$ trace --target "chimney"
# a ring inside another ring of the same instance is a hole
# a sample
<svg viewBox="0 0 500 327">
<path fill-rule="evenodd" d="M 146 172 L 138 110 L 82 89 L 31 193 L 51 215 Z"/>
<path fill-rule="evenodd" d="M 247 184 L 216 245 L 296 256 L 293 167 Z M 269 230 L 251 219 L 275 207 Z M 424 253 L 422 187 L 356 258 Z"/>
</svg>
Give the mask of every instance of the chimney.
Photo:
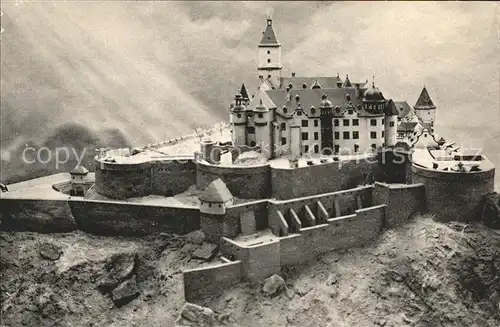
<svg viewBox="0 0 500 327">
<path fill-rule="evenodd" d="M 259 75 L 259 79 L 262 84 L 264 80 L 263 75 Z"/>
<path fill-rule="evenodd" d="M 292 72 L 292 77 L 295 77 L 295 72 Z"/>
</svg>

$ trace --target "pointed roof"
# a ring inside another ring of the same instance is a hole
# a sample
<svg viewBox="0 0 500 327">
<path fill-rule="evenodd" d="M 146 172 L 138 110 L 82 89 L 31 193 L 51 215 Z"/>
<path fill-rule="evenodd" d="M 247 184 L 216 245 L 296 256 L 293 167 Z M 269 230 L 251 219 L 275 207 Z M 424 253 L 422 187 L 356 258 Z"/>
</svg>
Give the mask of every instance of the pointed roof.
<svg viewBox="0 0 500 327">
<path fill-rule="evenodd" d="M 318 81 L 316 79 L 311 87 L 311 89 L 322 89 L 322 88 Z"/>
<path fill-rule="evenodd" d="M 249 99 L 248 93 L 246 87 L 244 83 L 242 83 L 240 93 L 244 100 L 245 99 Z"/>
<path fill-rule="evenodd" d="M 278 47 L 279 43 L 272 27 L 272 19 L 268 17 L 267 21 L 267 25 L 265 31 L 263 32 L 263 36 L 261 40 L 260 45 L 274 45 Z"/>
<path fill-rule="evenodd" d="M 85 175 L 90 171 L 83 166 L 76 166 L 72 171 L 71 169 L 70 174 L 75 175 Z"/>
<path fill-rule="evenodd" d="M 343 85 L 344 89 L 346 87 L 352 87 L 352 84 L 349 79 L 348 75 L 346 75 L 346 78 Z"/>
<path fill-rule="evenodd" d="M 414 109 L 436 109 L 436 107 L 430 97 L 427 91 L 425 86 L 424 86 L 418 99 L 414 107 Z"/>
<path fill-rule="evenodd" d="M 387 102 L 385 107 L 384 110 L 385 115 L 392 116 L 397 116 L 399 113 L 395 104 L 393 100 L 391 99 L 390 98 Z"/>
<path fill-rule="evenodd" d="M 337 73 L 336 79 L 336 83 L 339 84 L 343 84 L 343 82 L 339 75 L 339 73 Z"/>
<path fill-rule="evenodd" d="M 231 193 L 224 182 L 219 178 L 210 183 L 207 187 L 201 194 L 199 197 L 200 201 L 215 203 L 223 203 L 228 201 L 232 199 L 233 197 Z"/>
</svg>

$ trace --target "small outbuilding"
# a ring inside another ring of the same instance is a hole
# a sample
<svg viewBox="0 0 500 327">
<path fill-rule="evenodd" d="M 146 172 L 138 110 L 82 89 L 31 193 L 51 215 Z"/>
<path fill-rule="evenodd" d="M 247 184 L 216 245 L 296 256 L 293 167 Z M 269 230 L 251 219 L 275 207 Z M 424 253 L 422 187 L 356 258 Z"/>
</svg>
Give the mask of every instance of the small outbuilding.
<svg viewBox="0 0 500 327">
<path fill-rule="evenodd" d="M 200 203 L 200 211 L 203 213 L 215 215 L 224 215 L 226 211 L 226 207 L 233 205 L 233 197 L 231 193 L 224 182 L 220 178 L 210 183 L 207 188 L 203 191 L 199 197 Z"/>
</svg>

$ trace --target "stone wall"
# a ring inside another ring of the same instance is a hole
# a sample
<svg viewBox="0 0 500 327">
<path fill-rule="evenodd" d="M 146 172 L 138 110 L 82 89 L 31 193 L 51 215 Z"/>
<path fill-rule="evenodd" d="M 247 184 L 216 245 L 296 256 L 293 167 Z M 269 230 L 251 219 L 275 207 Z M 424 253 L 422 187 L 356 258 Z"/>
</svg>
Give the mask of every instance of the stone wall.
<svg viewBox="0 0 500 327">
<path fill-rule="evenodd" d="M 234 261 L 218 264 L 213 266 L 187 270 L 183 271 L 184 289 L 184 294 L 186 302 L 198 303 L 206 297 L 219 295 L 227 289 L 240 281 L 242 277 L 241 273 L 242 267 L 241 261 Z"/>
<path fill-rule="evenodd" d="M 17 231 L 27 231 L 44 233 L 67 232 L 75 230 L 76 226 L 75 220 L 66 199 L 62 200 L 45 200 L 23 199 L 12 199 L 4 198 L 0 200 L 0 227 L 2 230 Z"/>
<path fill-rule="evenodd" d="M 95 159 L 95 190 L 99 193 L 113 199 L 120 199 L 145 196 L 153 194 L 167 196 L 172 196 L 183 192 L 196 183 L 196 164 L 191 160 L 177 160 L 151 161 L 133 164 L 122 164 L 103 162 Z"/>
<path fill-rule="evenodd" d="M 380 167 L 376 157 L 369 159 L 363 159 L 347 161 L 326 163 L 292 169 L 272 167 L 271 171 L 272 193 L 273 197 L 281 200 L 332 192 L 354 188 L 360 185 L 366 184 L 370 184 L 380 175 Z"/>
<path fill-rule="evenodd" d="M 199 208 L 195 207 L 166 207 L 154 205 L 145 205 L 141 204 L 105 201 L 70 199 L 69 204 L 70 207 L 79 229 L 90 233 L 102 235 L 113 235 L 134 236 L 152 234 L 162 232 L 170 232 L 178 234 L 183 234 L 200 228 Z"/>
<path fill-rule="evenodd" d="M 412 164 L 412 179 L 413 183 L 421 183 L 425 185 L 426 203 L 430 212 L 436 214 L 437 218 L 442 221 L 464 221 L 479 220 L 481 216 L 480 208 L 482 201 L 484 195 L 494 191 L 494 182 L 495 168 L 485 171 L 462 173 L 458 172 L 438 171 L 425 168 Z"/>
<path fill-rule="evenodd" d="M 302 228 L 299 233 L 286 236 L 280 238 L 280 259 L 281 265 L 294 265 L 303 263 L 314 259 L 319 255 L 323 253 L 335 250 L 363 246 L 377 237 L 381 230 L 385 214 L 386 206 L 381 205 L 358 210 L 352 215 L 335 218 L 330 218 L 327 223 L 310 227 Z"/>
<path fill-rule="evenodd" d="M 268 198 L 271 194 L 270 167 L 268 163 L 257 166 L 221 166 L 198 162 L 197 180 L 196 184 L 198 189 L 203 190 L 213 181 L 219 178 L 223 181 L 234 196 L 245 199 L 259 199 Z"/>
<path fill-rule="evenodd" d="M 413 214 L 426 212 L 425 187 L 423 184 L 386 184 L 377 182 L 374 187 L 373 196 L 374 203 L 379 204 L 387 204 L 387 209 L 385 227 L 390 228 L 396 227 L 406 222 Z"/>
</svg>

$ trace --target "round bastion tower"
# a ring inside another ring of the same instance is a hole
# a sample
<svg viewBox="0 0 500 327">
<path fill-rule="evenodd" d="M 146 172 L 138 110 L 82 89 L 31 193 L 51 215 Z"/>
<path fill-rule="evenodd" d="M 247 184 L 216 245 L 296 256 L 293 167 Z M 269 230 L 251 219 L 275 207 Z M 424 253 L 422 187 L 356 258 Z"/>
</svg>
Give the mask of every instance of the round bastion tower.
<svg viewBox="0 0 500 327">
<path fill-rule="evenodd" d="M 263 103 L 261 98 L 260 103 L 256 107 L 254 111 L 254 119 L 256 140 L 256 144 L 261 146 L 262 154 L 266 156 L 267 159 L 271 158 L 273 152 L 272 145 L 271 130 L 271 126 L 272 120 L 271 113 L 267 107 Z"/>
<path fill-rule="evenodd" d="M 247 117 L 246 112 L 246 107 L 242 104 L 243 98 L 241 94 L 237 94 L 235 97 L 235 103 L 231 106 L 230 115 L 230 119 L 232 127 L 232 140 L 235 145 L 246 145 L 246 121 Z"/>
<path fill-rule="evenodd" d="M 363 108 L 365 112 L 363 115 L 367 120 L 365 137 L 366 147 L 374 150 L 382 146 L 385 140 L 384 134 L 385 130 L 384 118 L 385 118 L 384 112 L 386 104 L 386 100 L 380 90 L 372 82 L 372 87 L 365 91 L 362 101 L 363 103 Z M 362 146 L 360 150 L 363 151 L 367 149 Z"/>
</svg>

